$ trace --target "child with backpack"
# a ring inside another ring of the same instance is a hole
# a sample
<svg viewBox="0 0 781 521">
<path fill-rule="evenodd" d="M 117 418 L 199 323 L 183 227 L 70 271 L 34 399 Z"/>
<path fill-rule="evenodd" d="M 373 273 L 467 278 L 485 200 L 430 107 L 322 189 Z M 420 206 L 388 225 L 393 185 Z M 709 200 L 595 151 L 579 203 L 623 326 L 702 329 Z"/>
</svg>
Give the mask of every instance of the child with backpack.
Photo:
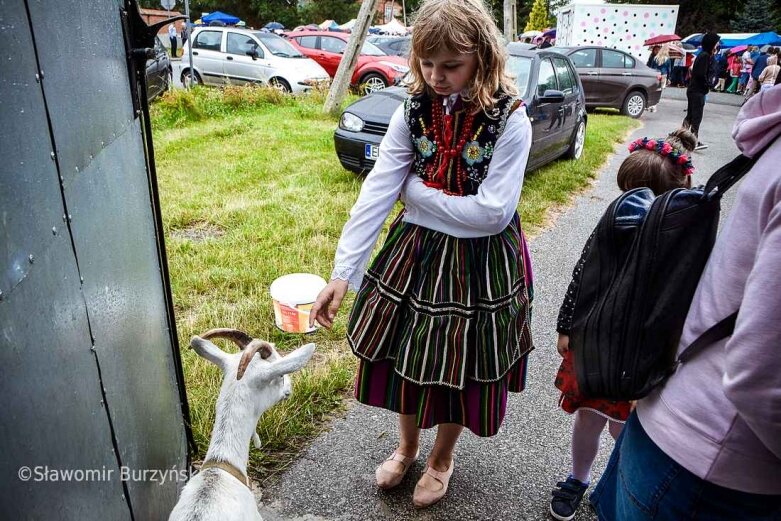
<svg viewBox="0 0 781 521">
<path fill-rule="evenodd" d="M 612 437 L 617 438 L 632 408 L 631 402 L 586 398 L 579 392 L 573 363 L 573 352 L 569 348 L 569 339 L 578 293 L 581 288 L 581 278 L 594 233 L 585 245 L 580 259 L 575 267 L 572 278 L 559 313 L 557 328 L 558 336 L 557 349 L 563 359 L 554 383 L 561 392 L 559 404 L 564 411 L 575 415 L 571 442 L 572 460 L 571 472 L 565 481 L 557 483 L 550 505 L 550 513 L 556 519 L 566 521 L 573 518 L 589 484 L 591 469 L 599 447 L 599 438 L 606 424 Z M 623 162 L 618 171 L 617 180 L 620 189 L 625 192 L 635 188 L 648 187 L 657 195 L 676 188 L 690 188 L 693 168 L 687 154 L 697 146 L 697 136 L 684 129 L 679 129 L 664 138 L 656 139 L 641 138 L 635 141 L 629 147 L 631 153 Z"/>
</svg>

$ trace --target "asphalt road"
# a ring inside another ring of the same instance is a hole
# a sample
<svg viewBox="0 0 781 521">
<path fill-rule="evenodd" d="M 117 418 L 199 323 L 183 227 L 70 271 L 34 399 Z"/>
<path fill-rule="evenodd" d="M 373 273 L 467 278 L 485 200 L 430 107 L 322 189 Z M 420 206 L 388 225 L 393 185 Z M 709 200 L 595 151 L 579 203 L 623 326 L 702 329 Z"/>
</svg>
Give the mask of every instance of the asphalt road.
<svg viewBox="0 0 781 521">
<path fill-rule="evenodd" d="M 333 421 L 329 431 L 321 435 L 279 479 L 262 491 L 259 509 L 266 520 L 501 520 L 540 520 L 548 518 L 548 503 L 552 486 L 568 474 L 571 418 L 557 408 L 558 393 L 552 383 L 560 361 L 555 349 L 555 323 L 559 305 L 568 283 L 572 269 L 587 237 L 610 201 L 619 194 L 614 178 L 620 163 L 627 154 L 626 145 L 622 143 L 608 161 L 592 188 L 578 196 L 547 230 L 531 241 L 536 293 L 533 328 L 536 350 L 531 353 L 527 388 L 523 393 L 510 395 L 506 419 L 500 433 L 490 439 L 481 439 L 466 431 L 456 448 L 455 469 L 446 498 L 439 504 L 425 510 L 415 510 L 411 502 L 412 490 L 433 442 L 433 430 L 425 431 L 422 437 L 421 457 L 398 490 L 380 492 L 374 483 L 374 469 L 394 449 L 397 438 L 396 417 L 391 413 L 352 402 L 345 417 Z M 711 172 L 739 153 L 729 135 L 738 110 L 737 96 L 712 97 L 706 107 L 700 138 L 711 147 L 694 155 L 695 184 L 703 183 Z M 668 89 L 657 111 L 643 115 L 644 127 L 632 133 L 630 139 L 645 136 L 662 136 L 678 127 L 684 115 L 685 93 Z M 613 444 L 609 436 L 604 434 L 594 472 L 595 479 L 601 474 Z M 589 509 L 583 507 L 575 519 L 594 519 Z"/>
</svg>

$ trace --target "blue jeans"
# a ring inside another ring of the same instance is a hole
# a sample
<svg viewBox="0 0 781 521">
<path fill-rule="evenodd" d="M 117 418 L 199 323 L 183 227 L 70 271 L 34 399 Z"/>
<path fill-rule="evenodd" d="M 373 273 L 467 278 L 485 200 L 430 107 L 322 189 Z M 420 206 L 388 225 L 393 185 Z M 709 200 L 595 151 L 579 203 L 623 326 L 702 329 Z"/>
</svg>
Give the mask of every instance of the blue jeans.
<svg viewBox="0 0 781 521">
<path fill-rule="evenodd" d="M 701 479 L 682 467 L 663 452 L 646 434 L 634 412 L 626 423 L 616 444 L 607 467 L 590 498 L 600 520 L 605 521 L 675 520 L 732 521 L 781 520 L 781 496 L 751 494 L 719 486 Z"/>
</svg>

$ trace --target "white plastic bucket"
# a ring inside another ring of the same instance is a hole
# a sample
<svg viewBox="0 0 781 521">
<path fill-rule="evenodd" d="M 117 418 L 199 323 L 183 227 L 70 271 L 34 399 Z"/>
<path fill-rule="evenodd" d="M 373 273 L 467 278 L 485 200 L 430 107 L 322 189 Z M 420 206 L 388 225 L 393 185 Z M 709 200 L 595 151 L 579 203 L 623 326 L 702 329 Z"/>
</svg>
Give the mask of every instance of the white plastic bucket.
<svg viewBox="0 0 781 521">
<path fill-rule="evenodd" d="M 276 326 L 283 331 L 294 333 L 306 333 L 313 332 L 317 327 L 309 328 L 309 313 L 319 293 L 327 284 L 323 278 L 314 274 L 302 273 L 295 273 L 280 277 L 273 281 L 270 287 L 270 292 L 272 299 Z"/>
</svg>

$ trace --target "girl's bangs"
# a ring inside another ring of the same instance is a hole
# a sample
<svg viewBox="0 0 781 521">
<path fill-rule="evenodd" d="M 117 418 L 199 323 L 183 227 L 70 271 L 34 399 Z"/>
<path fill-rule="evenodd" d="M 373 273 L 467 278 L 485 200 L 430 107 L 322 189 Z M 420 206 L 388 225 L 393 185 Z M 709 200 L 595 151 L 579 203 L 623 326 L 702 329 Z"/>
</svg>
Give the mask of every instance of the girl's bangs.
<svg viewBox="0 0 781 521">
<path fill-rule="evenodd" d="M 460 21 L 450 20 L 444 14 L 440 16 L 444 19 L 436 22 L 445 22 L 441 24 L 435 22 L 419 24 L 420 27 L 416 26 L 413 33 L 412 44 L 414 55 L 418 58 L 429 58 L 442 52 L 465 53 L 475 52 L 475 45 L 464 35 L 468 34 Z M 444 31 L 440 28 L 444 26 Z"/>
</svg>

